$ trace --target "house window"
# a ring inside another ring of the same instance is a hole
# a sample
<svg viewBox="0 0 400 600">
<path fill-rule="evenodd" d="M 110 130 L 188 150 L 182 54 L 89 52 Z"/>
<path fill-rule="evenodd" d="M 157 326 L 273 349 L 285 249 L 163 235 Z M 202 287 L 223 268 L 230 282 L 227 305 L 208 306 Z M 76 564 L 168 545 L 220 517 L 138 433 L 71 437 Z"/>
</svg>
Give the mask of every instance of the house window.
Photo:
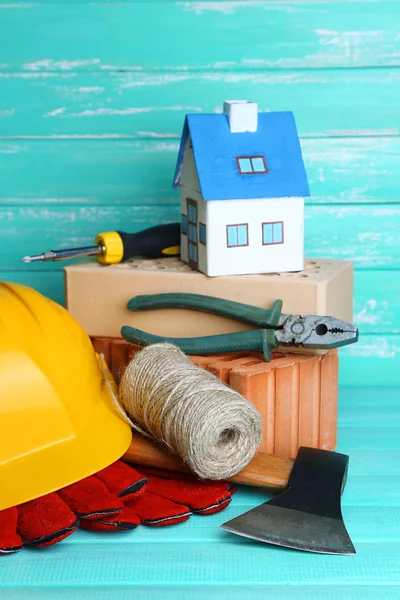
<svg viewBox="0 0 400 600">
<path fill-rule="evenodd" d="M 284 239 L 283 222 L 282 221 L 278 222 L 263 223 L 262 225 L 263 245 L 282 244 L 284 243 Z"/>
<path fill-rule="evenodd" d="M 181 233 L 186 235 L 187 233 L 187 216 L 183 214 L 181 214 Z"/>
<path fill-rule="evenodd" d="M 197 246 L 193 244 L 189 243 L 189 247 L 188 251 L 189 255 L 189 259 L 196 263 L 197 263 L 198 258 L 197 255 Z"/>
<path fill-rule="evenodd" d="M 253 174 L 268 173 L 268 171 L 264 156 L 243 156 L 241 157 L 237 157 L 236 160 L 238 168 L 240 174 Z"/>
<path fill-rule="evenodd" d="M 206 245 L 206 225 L 202 223 L 199 223 L 199 240 L 201 244 Z"/>
<path fill-rule="evenodd" d="M 248 246 L 248 224 L 236 224 L 234 225 L 227 225 L 227 246 L 230 247 Z"/>
<path fill-rule="evenodd" d="M 197 223 L 197 208 L 195 205 L 189 204 L 188 205 L 188 217 L 189 221 L 191 221 L 195 223 Z"/>
<path fill-rule="evenodd" d="M 197 230 L 196 226 L 190 223 L 189 224 L 189 237 L 191 241 L 196 242 L 197 242 Z"/>
</svg>

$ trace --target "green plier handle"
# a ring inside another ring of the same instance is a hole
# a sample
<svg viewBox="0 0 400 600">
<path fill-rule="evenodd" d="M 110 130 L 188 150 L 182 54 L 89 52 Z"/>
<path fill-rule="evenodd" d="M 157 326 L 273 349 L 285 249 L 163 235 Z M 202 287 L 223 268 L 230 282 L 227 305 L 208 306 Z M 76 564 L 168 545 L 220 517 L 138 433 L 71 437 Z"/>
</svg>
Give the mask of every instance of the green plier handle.
<svg viewBox="0 0 400 600">
<path fill-rule="evenodd" d="M 169 342 L 178 346 L 184 353 L 203 355 L 218 353 L 257 350 L 262 350 L 266 361 L 271 360 L 271 350 L 277 347 L 275 332 L 281 318 L 282 300 L 276 300 L 270 310 L 263 309 L 249 305 L 205 295 L 183 293 L 145 295 L 133 297 L 128 303 L 128 309 L 134 311 L 181 308 L 204 312 L 258 326 L 258 330 L 245 331 L 241 332 L 193 338 L 177 338 L 156 336 L 128 326 L 122 327 L 121 332 L 123 338 L 132 343 L 147 345 L 162 342 Z"/>
<path fill-rule="evenodd" d="M 281 316 L 282 300 L 276 300 L 271 309 L 264 309 L 241 303 L 205 295 L 186 293 L 164 293 L 166 294 L 140 295 L 133 298 L 128 302 L 128 310 L 135 311 L 165 309 L 175 308 L 186 309 L 209 313 L 267 329 L 274 329 L 278 324 Z"/>
</svg>

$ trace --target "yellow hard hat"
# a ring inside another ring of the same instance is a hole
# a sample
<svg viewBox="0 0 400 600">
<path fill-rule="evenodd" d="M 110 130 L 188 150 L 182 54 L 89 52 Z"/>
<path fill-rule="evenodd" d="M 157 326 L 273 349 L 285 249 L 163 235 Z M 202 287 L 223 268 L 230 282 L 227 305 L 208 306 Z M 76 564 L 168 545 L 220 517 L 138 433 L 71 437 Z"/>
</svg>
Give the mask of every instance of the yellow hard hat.
<svg viewBox="0 0 400 600">
<path fill-rule="evenodd" d="M 34 290 L 21 284 L 0 282 L 0 510 L 22 503 L 63 487 L 105 468 L 123 455 L 131 442 L 131 430 L 114 404 L 110 387 L 116 392 L 116 385 L 101 358 L 94 350 L 89 338 L 82 328 L 65 309 Z"/>
</svg>

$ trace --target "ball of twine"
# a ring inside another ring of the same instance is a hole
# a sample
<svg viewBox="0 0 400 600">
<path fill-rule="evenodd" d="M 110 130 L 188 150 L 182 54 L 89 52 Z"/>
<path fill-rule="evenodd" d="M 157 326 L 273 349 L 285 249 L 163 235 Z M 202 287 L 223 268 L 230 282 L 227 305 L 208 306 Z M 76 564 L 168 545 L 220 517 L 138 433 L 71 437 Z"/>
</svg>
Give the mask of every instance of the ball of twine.
<svg viewBox="0 0 400 600">
<path fill-rule="evenodd" d="M 120 399 L 128 414 L 139 429 L 160 441 L 181 457 L 190 468 L 201 478 L 224 479 L 237 473 L 245 467 L 254 456 L 262 438 L 261 416 L 252 404 L 209 372 L 197 366 L 177 347 L 167 342 L 146 347 L 134 356 L 124 373 L 120 385 Z"/>
</svg>

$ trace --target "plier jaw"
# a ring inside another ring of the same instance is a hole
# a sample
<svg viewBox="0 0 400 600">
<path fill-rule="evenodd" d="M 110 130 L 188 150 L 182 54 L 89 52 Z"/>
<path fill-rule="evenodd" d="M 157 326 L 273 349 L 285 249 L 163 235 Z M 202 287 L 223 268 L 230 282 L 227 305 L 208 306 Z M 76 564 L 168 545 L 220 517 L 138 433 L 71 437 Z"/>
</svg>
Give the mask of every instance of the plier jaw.
<svg viewBox="0 0 400 600">
<path fill-rule="evenodd" d="M 298 315 L 282 315 L 278 327 L 275 331 L 275 339 L 278 344 L 284 346 L 291 346 L 302 347 L 312 349 L 332 349 L 348 345 L 357 342 L 359 333 L 358 328 L 336 317 L 308 315 L 304 316 Z"/>
</svg>

